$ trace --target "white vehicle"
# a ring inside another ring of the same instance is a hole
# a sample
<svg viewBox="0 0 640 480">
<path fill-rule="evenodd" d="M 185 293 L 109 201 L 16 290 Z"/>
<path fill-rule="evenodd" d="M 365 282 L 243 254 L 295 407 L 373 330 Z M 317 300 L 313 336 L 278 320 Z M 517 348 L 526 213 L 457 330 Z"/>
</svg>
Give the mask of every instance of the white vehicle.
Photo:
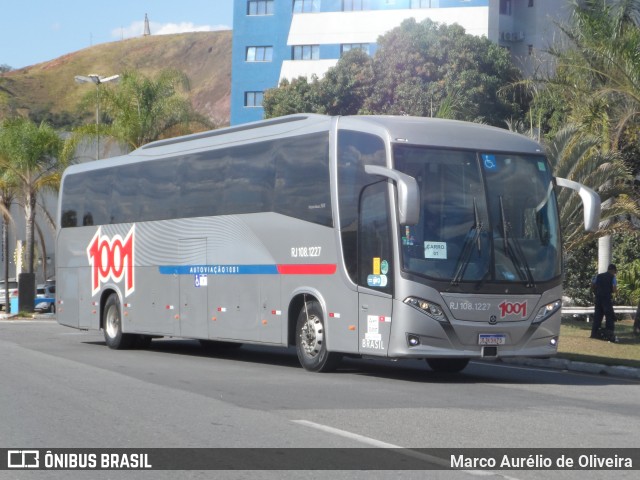
<svg viewBox="0 0 640 480">
<path fill-rule="evenodd" d="M 152 337 L 167 336 L 200 339 L 204 343 L 227 342 L 296 346 L 301 364 L 311 372 L 334 369 L 343 354 L 394 359 L 423 357 L 434 370 L 459 371 L 473 358 L 532 356 L 546 357 L 556 353 L 560 326 L 562 250 L 555 186 L 566 186 L 578 190 L 584 202 L 586 229 L 597 229 L 600 206 L 598 195 L 579 184 L 554 177 L 540 145 L 526 137 L 484 125 L 424 118 L 380 116 L 329 117 L 318 115 L 296 115 L 151 143 L 125 156 L 71 166 L 62 177 L 57 238 L 58 322 L 75 328 L 104 330 L 106 344 L 115 349 L 147 344 Z"/>
</svg>

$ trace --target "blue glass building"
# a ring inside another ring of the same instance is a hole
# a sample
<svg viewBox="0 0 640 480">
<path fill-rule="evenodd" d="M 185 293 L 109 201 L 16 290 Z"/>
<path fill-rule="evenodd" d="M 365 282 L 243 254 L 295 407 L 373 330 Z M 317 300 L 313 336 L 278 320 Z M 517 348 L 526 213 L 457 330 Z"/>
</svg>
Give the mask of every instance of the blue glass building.
<svg viewBox="0 0 640 480">
<path fill-rule="evenodd" d="M 375 52 L 377 37 L 412 17 L 419 21 L 429 18 L 440 23 L 462 25 L 468 33 L 486 37 L 509 49 L 525 71 L 530 67 L 527 57 L 544 45 L 551 25 L 548 16 L 558 18 L 566 5 L 566 1 L 530 0 L 234 0 L 231 106 L 231 124 L 235 125 L 263 119 L 262 102 L 264 91 L 277 86 L 281 80 L 314 75 L 320 77 L 337 62 L 343 52 L 356 48 L 364 50 L 371 55 Z"/>
</svg>

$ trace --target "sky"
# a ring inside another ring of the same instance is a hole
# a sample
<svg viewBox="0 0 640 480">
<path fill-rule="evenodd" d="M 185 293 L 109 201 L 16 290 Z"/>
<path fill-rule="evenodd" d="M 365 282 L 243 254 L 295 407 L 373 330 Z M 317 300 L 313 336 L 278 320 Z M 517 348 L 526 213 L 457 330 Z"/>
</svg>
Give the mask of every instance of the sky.
<svg viewBox="0 0 640 480">
<path fill-rule="evenodd" d="M 35 0 L 0 0 L 0 65 L 7 65 L 16 69 L 55 59 L 63 55 L 95 45 L 143 35 L 145 13 L 149 17 L 151 35 L 199 31 L 227 30 L 232 28 L 233 16 L 233 0 Z"/>
</svg>

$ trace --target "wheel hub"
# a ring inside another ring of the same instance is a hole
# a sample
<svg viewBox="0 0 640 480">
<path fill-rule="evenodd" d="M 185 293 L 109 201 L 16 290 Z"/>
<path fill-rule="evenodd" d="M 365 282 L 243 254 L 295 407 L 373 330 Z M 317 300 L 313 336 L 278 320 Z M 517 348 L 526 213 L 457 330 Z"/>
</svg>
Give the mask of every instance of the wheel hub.
<svg viewBox="0 0 640 480">
<path fill-rule="evenodd" d="M 315 357 L 320 351 L 323 341 L 323 333 L 322 324 L 319 318 L 315 316 L 310 316 L 301 329 L 301 345 L 305 353 L 310 357 Z"/>
<path fill-rule="evenodd" d="M 105 324 L 105 328 L 108 335 L 112 338 L 116 337 L 118 330 L 118 317 L 115 311 L 115 308 L 111 307 L 106 313 Z"/>
</svg>

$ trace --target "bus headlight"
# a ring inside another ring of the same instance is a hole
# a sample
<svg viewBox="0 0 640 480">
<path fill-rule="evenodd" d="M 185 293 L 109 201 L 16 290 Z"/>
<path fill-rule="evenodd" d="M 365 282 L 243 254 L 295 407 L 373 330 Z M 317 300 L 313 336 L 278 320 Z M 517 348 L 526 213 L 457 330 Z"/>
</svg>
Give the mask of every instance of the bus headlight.
<svg viewBox="0 0 640 480">
<path fill-rule="evenodd" d="M 444 323 L 448 323 L 448 320 L 442 309 L 438 304 L 416 297 L 409 297 L 404 300 L 404 303 L 418 310 L 432 318 L 440 322 Z"/>
<path fill-rule="evenodd" d="M 540 323 L 548 319 L 552 315 L 559 310 L 562 306 L 562 300 L 557 300 L 550 303 L 540 308 L 537 313 L 532 323 L 535 324 Z"/>
</svg>

